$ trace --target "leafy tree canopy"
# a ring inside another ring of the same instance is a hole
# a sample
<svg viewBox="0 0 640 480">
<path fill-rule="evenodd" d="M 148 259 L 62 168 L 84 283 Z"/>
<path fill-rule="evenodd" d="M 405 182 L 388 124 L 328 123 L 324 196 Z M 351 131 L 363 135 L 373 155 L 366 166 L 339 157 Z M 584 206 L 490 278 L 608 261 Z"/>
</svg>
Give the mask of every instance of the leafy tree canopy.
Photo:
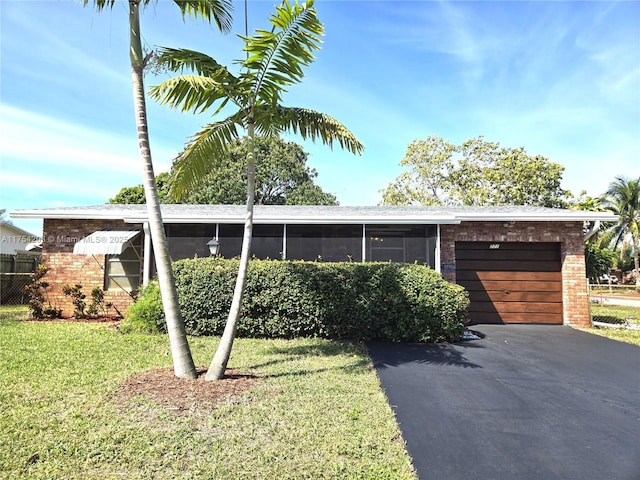
<svg viewBox="0 0 640 480">
<path fill-rule="evenodd" d="M 337 205 L 336 196 L 325 192 L 313 182 L 318 173 L 306 165 L 308 155 L 296 142 L 286 142 L 278 137 L 258 137 L 254 140 L 256 165 L 256 184 L 255 203 L 267 205 Z M 219 161 L 214 170 L 206 176 L 201 186 L 189 192 L 186 197 L 186 203 L 201 204 L 244 204 L 246 200 L 246 178 L 248 149 L 246 139 L 234 141 L 228 149 L 229 153 Z"/>
<path fill-rule="evenodd" d="M 596 243 L 588 242 L 585 246 L 585 257 L 587 276 L 592 283 L 598 283 L 598 278 L 605 274 L 609 274 L 611 269 L 616 263 L 616 253 L 607 248 L 601 248 Z"/>
<path fill-rule="evenodd" d="M 496 142 L 487 142 L 482 136 L 468 140 L 459 145 L 455 145 L 437 136 L 430 136 L 423 140 L 415 140 L 409 145 L 400 165 L 408 168 L 382 191 L 382 204 L 393 205 L 524 205 L 554 207 L 566 207 L 570 192 L 560 187 L 564 167 L 539 155 L 529 156 L 523 148 L 503 148 Z"/>
<path fill-rule="evenodd" d="M 337 200 L 335 196 L 322 190 L 314 181 L 318 172 L 306 165 L 308 154 L 296 142 L 287 142 L 278 137 L 262 137 L 255 140 L 257 165 L 256 172 L 256 204 L 275 205 L 338 205 Z M 246 200 L 246 173 L 247 143 L 245 139 L 234 141 L 229 147 L 227 155 L 217 161 L 214 169 L 205 177 L 200 185 L 187 193 L 183 203 L 194 204 L 244 204 Z M 145 197 L 142 185 L 122 188 L 118 194 L 109 200 L 110 204 L 143 204 Z M 162 203 L 174 203 L 169 194 L 172 173 L 162 173 L 156 177 L 159 197 Z"/>
<path fill-rule="evenodd" d="M 142 183 L 133 187 L 124 187 L 113 197 L 109 199 L 109 203 L 114 204 L 145 204 L 145 193 Z M 169 197 L 169 188 L 168 184 L 169 180 L 169 173 L 163 172 L 155 177 L 158 196 L 161 203 L 173 203 Z"/>
</svg>

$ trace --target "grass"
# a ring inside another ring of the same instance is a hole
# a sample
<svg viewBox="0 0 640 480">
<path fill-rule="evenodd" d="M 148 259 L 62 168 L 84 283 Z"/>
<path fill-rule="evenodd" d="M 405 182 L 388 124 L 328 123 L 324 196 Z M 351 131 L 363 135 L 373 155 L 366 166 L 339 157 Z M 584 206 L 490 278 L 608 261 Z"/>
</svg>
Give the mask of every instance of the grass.
<svg viewBox="0 0 640 480">
<path fill-rule="evenodd" d="M 174 479 L 272 479 L 415 479 L 413 470 L 398 429 L 363 345 L 311 339 L 284 341 L 237 339 L 229 367 L 261 375 L 262 379 L 253 389 L 207 410 L 197 408 L 181 418 L 147 398 L 135 398 L 122 403 L 117 395 L 125 379 L 133 373 L 170 365 L 166 336 L 123 334 L 99 324 L 59 322 L 22 322 L 26 309 L 0 307 L 0 478 Z M 214 338 L 191 338 L 191 347 L 197 364 L 207 364 L 218 340 Z"/>
<path fill-rule="evenodd" d="M 591 316 L 594 321 L 602 321 L 610 323 L 623 323 L 627 322 L 631 323 L 640 324 L 640 307 L 619 305 L 597 304 L 591 304 Z"/>
<path fill-rule="evenodd" d="M 628 321 L 629 324 L 640 325 L 640 307 L 602 304 L 591 304 L 591 313 L 593 321 L 618 324 L 623 324 Z M 599 335 L 616 340 L 640 346 L 640 330 L 617 329 L 604 327 L 596 327 L 585 330 L 591 333 Z"/>
<path fill-rule="evenodd" d="M 593 334 L 603 336 L 615 340 L 640 346 L 640 330 L 628 330 L 608 328 L 604 327 L 604 328 L 595 327 L 593 328 L 585 329 L 583 330 Z"/>
</svg>

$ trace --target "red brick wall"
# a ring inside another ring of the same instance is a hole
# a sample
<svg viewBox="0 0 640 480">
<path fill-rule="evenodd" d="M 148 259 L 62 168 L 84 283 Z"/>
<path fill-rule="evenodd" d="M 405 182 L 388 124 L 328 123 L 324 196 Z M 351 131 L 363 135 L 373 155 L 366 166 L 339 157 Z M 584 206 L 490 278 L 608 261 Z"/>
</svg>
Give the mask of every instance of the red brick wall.
<svg viewBox="0 0 640 480">
<path fill-rule="evenodd" d="M 464 222 L 458 225 L 441 225 L 441 262 L 444 279 L 455 283 L 455 268 L 446 268 L 455 264 L 455 241 L 503 242 L 561 242 L 562 278 L 563 287 L 564 324 L 579 326 L 590 326 L 589 305 L 584 254 L 583 231 L 582 222 L 517 222 L 507 225 L 503 222 Z"/>
<path fill-rule="evenodd" d="M 91 291 L 94 287 L 104 288 L 105 255 L 73 255 L 74 246 L 77 241 L 99 229 L 128 227 L 141 228 L 140 225 L 127 224 L 122 221 L 110 220 L 98 220 L 44 219 L 42 262 L 50 269 L 45 280 L 49 282 L 48 297 L 51 304 L 55 307 L 62 308 L 64 316 L 71 316 L 74 308 L 70 298 L 66 297 L 62 291 L 64 285 L 82 284 L 84 293 L 89 300 Z M 110 290 L 105 292 L 105 303 L 110 302 L 122 313 L 132 302 L 131 297 L 125 292 L 121 290 Z M 115 313 L 112 308 L 111 313 Z"/>
</svg>

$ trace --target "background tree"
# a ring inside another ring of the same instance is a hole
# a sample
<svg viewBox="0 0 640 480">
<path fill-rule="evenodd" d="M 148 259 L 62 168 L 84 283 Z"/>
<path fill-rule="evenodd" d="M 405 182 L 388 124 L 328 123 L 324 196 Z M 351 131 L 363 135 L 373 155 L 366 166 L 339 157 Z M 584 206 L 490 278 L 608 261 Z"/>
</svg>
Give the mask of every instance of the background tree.
<svg viewBox="0 0 640 480">
<path fill-rule="evenodd" d="M 616 255 L 607 244 L 610 242 L 603 242 L 603 232 L 613 224 L 607 225 L 600 222 L 585 222 L 584 229 L 585 235 L 589 235 L 585 243 L 585 257 L 587 276 L 591 283 L 599 283 L 599 278 L 606 274 L 610 274 L 611 270 L 616 264 Z M 572 198 L 569 203 L 569 208 L 577 210 L 592 211 L 607 211 L 602 197 L 592 197 L 587 195 L 586 191 L 581 191 L 578 197 Z"/>
<path fill-rule="evenodd" d="M 318 172 L 306 165 L 308 154 L 297 143 L 285 141 L 278 137 L 259 138 L 256 141 L 256 204 L 273 205 L 338 205 L 337 200 L 335 196 L 322 190 L 314 181 Z M 187 193 L 182 202 L 189 204 L 244 204 L 246 200 L 246 169 L 247 143 L 244 138 L 233 142 L 223 158 L 216 162 L 216 168 L 206 175 L 198 186 Z M 108 202 L 114 204 L 143 204 L 145 199 L 143 185 L 138 185 L 133 187 L 125 187 Z M 169 194 L 169 183 L 170 173 L 164 172 L 155 177 L 160 203 L 175 203 Z"/>
<path fill-rule="evenodd" d="M 415 140 L 409 144 L 404 158 L 400 161 L 400 165 L 409 169 L 401 173 L 383 192 L 383 204 L 392 205 L 445 205 L 449 203 L 448 193 L 452 188 L 449 178 L 454 168 L 453 154 L 457 151 L 457 147 L 440 137 L 430 136 L 423 140 Z"/>
<path fill-rule="evenodd" d="M 591 283 L 599 283 L 599 278 L 606 274 L 609 274 L 615 263 L 615 253 L 608 248 L 603 248 L 598 246 L 597 242 L 587 242 L 585 245 L 585 257 L 587 276 Z"/>
<path fill-rule="evenodd" d="M 132 81 L 134 109 L 141 165 L 143 170 L 143 183 L 146 200 L 149 226 L 152 241 L 157 272 L 167 324 L 175 375 L 181 378 L 196 378 L 197 374 L 187 340 L 183 321 L 180 314 L 166 236 L 162 219 L 156 186 L 149 140 L 147 115 L 143 76 L 146 59 L 142 48 L 140 22 L 140 6 L 148 5 L 151 0 L 128 0 L 130 42 L 129 47 Z M 231 13 L 232 8 L 230 0 L 173 0 L 179 8 L 184 18 L 187 14 L 203 18 L 209 21 L 213 20 L 221 31 L 229 31 L 231 27 Z M 105 8 L 112 8 L 116 0 L 83 0 L 85 6 L 91 1 L 100 12 Z"/>
<path fill-rule="evenodd" d="M 434 135 L 424 140 L 416 140 L 410 144 L 400 164 L 408 168 L 382 191 L 382 204 L 394 205 L 524 205 L 554 207 L 565 207 L 571 193 L 561 188 L 563 167 L 539 155 L 529 156 L 522 147 L 517 149 L 500 147 L 499 143 L 485 141 L 482 136 L 468 140 L 458 147 Z"/>
<path fill-rule="evenodd" d="M 113 197 L 109 199 L 109 204 L 145 204 L 145 193 L 143 185 L 141 184 L 131 187 L 124 187 Z M 157 192 L 160 203 L 173 203 L 169 195 L 169 172 L 162 172 L 155 177 L 156 187 Z"/>
<path fill-rule="evenodd" d="M 323 26 L 317 17 L 312 0 L 302 5 L 285 0 L 270 17 L 271 30 L 257 30 L 254 35 L 241 37 L 245 43 L 246 58 L 236 61 L 242 72 L 237 76 L 205 54 L 188 50 L 164 49 L 159 60 L 172 71 L 179 72 L 186 70 L 195 73 L 182 75 L 164 82 L 152 90 L 152 95 L 161 102 L 184 111 L 202 112 L 219 103 L 215 113 L 221 113 L 226 106 L 234 106 L 238 109 L 223 119 L 207 125 L 194 136 L 183 153 L 176 161 L 171 191 L 179 196 L 184 194 L 201 180 L 216 164 L 211 159 L 222 158 L 233 141 L 241 138 L 241 132 L 247 132 L 247 208 L 239 269 L 228 319 L 220 342 L 206 376 L 208 380 L 220 379 L 224 374 L 235 336 L 250 255 L 255 194 L 255 139 L 260 136 L 272 137 L 284 132 L 299 133 L 303 138 L 320 139 L 329 146 L 336 142 L 353 153 L 360 153 L 364 148 L 357 138 L 339 122 L 326 114 L 302 108 L 282 106 L 281 100 L 287 87 L 302 80 L 304 67 L 314 60 L 313 52 L 320 48 Z"/>
<path fill-rule="evenodd" d="M 640 293 L 640 271 L 639 258 L 640 236 L 640 177 L 636 179 L 629 179 L 619 175 L 610 185 L 604 196 L 604 202 L 607 207 L 620 217 L 617 223 L 608 229 L 611 240 L 611 246 L 615 248 L 620 247 L 623 255 L 626 248 L 630 248 L 634 262 L 635 282 L 636 290 Z"/>
<path fill-rule="evenodd" d="M 272 205 L 337 205 L 337 200 L 335 196 L 325 192 L 313 182 L 318 173 L 306 165 L 308 155 L 301 146 L 293 142 L 286 142 L 278 137 L 256 137 L 255 143 L 256 183 L 255 204 Z M 198 187 L 191 190 L 184 199 L 184 203 L 197 204 L 244 204 L 246 200 L 248 142 L 244 138 L 232 142 L 223 158 L 216 164 L 215 169 L 205 176 Z"/>
</svg>

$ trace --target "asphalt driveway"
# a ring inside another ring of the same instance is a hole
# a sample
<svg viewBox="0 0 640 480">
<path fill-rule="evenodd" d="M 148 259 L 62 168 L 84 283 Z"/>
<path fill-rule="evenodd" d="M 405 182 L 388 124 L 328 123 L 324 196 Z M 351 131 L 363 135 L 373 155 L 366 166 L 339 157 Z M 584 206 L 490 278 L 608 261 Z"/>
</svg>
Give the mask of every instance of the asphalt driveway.
<svg viewBox="0 0 640 480">
<path fill-rule="evenodd" d="M 420 480 L 640 480 L 640 348 L 562 326 L 524 325 L 484 325 L 472 327 L 485 338 L 452 345 L 372 343 L 368 346 L 378 374 L 400 426 Z"/>
</svg>

